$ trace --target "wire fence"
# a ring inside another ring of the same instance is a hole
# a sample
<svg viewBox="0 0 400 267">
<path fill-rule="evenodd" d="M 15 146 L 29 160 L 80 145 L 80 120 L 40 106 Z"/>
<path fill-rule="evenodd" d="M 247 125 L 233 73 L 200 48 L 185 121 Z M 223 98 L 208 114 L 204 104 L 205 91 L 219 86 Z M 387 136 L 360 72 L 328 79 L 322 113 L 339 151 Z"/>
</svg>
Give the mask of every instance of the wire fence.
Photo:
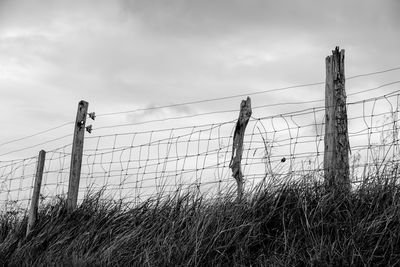
<svg viewBox="0 0 400 267">
<path fill-rule="evenodd" d="M 167 195 L 187 190 L 193 190 L 211 197 L 219 197 L 224 195 L 236 185 L 229 167 L 232 156 L 232 140 L 239 110 L 232 109 L 138 122 L 93 126 L 93 134 L 85 136 L 79 197 L 81 201 L 86 193 L 104 190 L 105 197 L 137 204 L 153 196 Z M 253 107 L 253 116 L 248 123 L 244 140 L 244 149 L 242 163 L 246 191 L 250 191 L 261 183 L 277 184 L 289 181 L 309 183 L 318 182 L 323 178 L 324 144 L 325 127 L 324 120 L 325 113 L 324 98 L 315 100 L 279 103 Z M 351 147 L 350 164 L 351 170 L 350 177 L 354 186 L 383 173 L 396 174 L 399 161 L 399 104 L 400 90 L 393 90 L 400 82 L 395 81 L 348 94 L 349 100 L 360 95 L 386 87 L 392 88 L 391 92 L 348 102 L 348 133 Z M 37 161 L 37 156 L 26 158 L 0 161 L 0 205 L 26 210 L 31 199 Z M 61 144 L 57 147 L 47 151 L 40 201 L 46 201 L 58 196 L 65 196 L 68 190 L 72 144 L 65 141 L 71 139 L 71 135 L 63 135 L 43 142 L 0 154 L 5 155 L 30 148 L 40 148 L 45 144 Z M 228 113 L 231 119 L 221 122 L 138 131 L 124 130 L 128 127 L 159 121 L 180 120 L 219 113 Z M 298 106 L 317 103 L 321 105 L 272 115 L 264 116 L 263 109 L 267 107 L 280 106 Z M 139 109 L 123 112 L 113 112 L 98 115 L 96 122 L 105 118 L 144 110 Z M 380 73 L 358 75 L 353 78 Z M 181 105 L 195 104 L 190 102 Z M 54 128 L 63 127 L 69 123 Z"/>
</svg>

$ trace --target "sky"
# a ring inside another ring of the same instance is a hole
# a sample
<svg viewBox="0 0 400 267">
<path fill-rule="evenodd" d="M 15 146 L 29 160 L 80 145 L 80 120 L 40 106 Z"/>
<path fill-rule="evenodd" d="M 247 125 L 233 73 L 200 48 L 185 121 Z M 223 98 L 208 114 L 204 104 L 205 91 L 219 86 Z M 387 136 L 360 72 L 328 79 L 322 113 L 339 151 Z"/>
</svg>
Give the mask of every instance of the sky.
<svg viewBox="0 0 400 267">
<path fill-rule="evenodd" d="M 5 143 L 74 121 L 78 102 L 82 99 L 89 102 L 89 111 L 101 114 L 125 111 L 250 93 L 293 85 L 321 82 L 325 80 L 325 59 L 337 45 L 346 51 L 346 75 L 351 76 L 400 66 L 400 15 L 400 0 L 319 1 L 311 0 L 278 1 L 266 0 L 190 0 L 138 1 L 120 0 L 72 1 L 50 0 L 36 1 L 0 0 L 0 141 L 0 154 L 72 133 L 72 125 L 16 142 Z M 102 125 L 123 124 L 223 110 L 237 110 L 243 97 L 217 101 L 101 117 L 92 122 L 94 130 Z M 251 100 L 254 106 L 282 102 L 316 100 L 324 97 L 324 85 L 255 96 Z M 237 112 L 134 126 L 115 131 L 152 129 L 230 120 L 237 118 Z M 392 72 L 383 77 L 367 77 L 347 84 L 348 93 L 395 80 L 400 72 Z M 0 160 L 34 156 L 41 147 L 0 156 Z M 255 114 L 259 116 L 287 111 L 284 107 L 276 106 Z M 386 92 L 384 88 L 375 95 Z"/>
</svg>

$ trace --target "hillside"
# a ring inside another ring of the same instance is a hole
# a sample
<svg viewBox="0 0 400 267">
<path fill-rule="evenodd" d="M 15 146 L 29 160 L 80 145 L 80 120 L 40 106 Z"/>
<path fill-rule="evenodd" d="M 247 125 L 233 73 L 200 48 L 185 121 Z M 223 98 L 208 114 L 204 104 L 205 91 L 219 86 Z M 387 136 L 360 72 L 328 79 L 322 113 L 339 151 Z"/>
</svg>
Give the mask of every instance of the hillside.
<svg viewBox="0 0 400 267">
<path fill-rule="evenodd" d="M 400 262 L 400 190 L 393 180 L 380 180 L 361 187 L 347 196 L 325 192 L 322 186 L 315 184 L 306 186 L 298 184 L 287 184 L 274 191 L 265 188 L 240 204 L 235 203 L 232 196 L 211 201 L 191 193 L 179 196 L 149 200 L 135 207 L 103 200 L 102 191 L 87 197 L 76 211 L 71 214 L 66 213 L 64 200 L 60 199 L 41 208 L 38 222 L 32 234 L 25 238 L 26 220 L 11 212 L 1 215 L 0 226 L 0 264 L 6 266 L 62 265 L 67 266 L 253 266 L 326 266 L 353 265 L 394 266 Z"/>
</svg>

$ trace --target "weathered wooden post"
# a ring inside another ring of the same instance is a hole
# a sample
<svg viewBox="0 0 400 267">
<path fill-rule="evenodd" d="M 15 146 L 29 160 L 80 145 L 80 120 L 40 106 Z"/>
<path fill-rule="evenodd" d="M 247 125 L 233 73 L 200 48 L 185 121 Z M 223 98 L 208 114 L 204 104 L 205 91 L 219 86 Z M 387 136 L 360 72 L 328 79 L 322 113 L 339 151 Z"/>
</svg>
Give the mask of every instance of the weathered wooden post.
<svg viewBox="0 0 400 267">
<path fill-rule="evenodd" d="M 232 151 L 232 156 L 229 167 L 232 169 L 232 175 L 235 179 L 237 183 L 237 200 L 239 203 L 242 199 L 243 193 L 243 176 L 241 168 L 241 162 L 243 151 L 243 143 L 245 132 L 245 130 L 252 113 L 251 106 L 251 100 L 248 96 L 246 100 L 242 100 L 240 107 L 240 112 L 238 120 L 235 128 L 233 140 Z"/>
<path fill-rule="evenodd" d="M 349 168 L 349 150 L 350 150 L 348 134 L 348 127 L 346 103 L 345 82 L 344 57 L 344 50 L 339 51 L 339 47 L 336 47 L 331 56 L 326 57 L 326 75 L 325 98 L 325 137 L 324 141 L 325 145 L 324 156 L 324 175 L 326 188 L 331 191 L 346 191 L 350 190 Z"/>
<path fill-rule="evenodd" d="M 67 205 L 68 212 L 72 212 L 75 208 L 76 210 L 79 188 L 80 177 L 81 171 L 82 157 L 83 153 L 84 137 L 86 120 L 88 108 L 88 102 L 81 100 L 78 105 L 78 107 L 75 125 L 72 149 L 70 169 L 69 184 L 68 188 Z"/>
<path fill-rule="evenodd" d="M 26 235 L 28 235 L 31 231 L 35 224 L 37 219 L 39 200 L 41 186 L 42 180 L 45 161 L 45 157 L 46 153 L 43 149 L 39 153 L 37 167 L 36 171 L 34 187 L 31 202 L 28 220 Z"/>
</svg>

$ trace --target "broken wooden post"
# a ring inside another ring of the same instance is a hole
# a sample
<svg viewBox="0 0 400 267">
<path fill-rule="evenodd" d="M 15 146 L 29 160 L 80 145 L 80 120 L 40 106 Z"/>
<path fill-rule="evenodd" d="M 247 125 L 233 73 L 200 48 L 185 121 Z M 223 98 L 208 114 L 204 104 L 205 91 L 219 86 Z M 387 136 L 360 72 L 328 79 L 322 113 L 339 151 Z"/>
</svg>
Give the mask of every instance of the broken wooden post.
<svg viewBox="0 0 400 267">
<path fill-rule="evenodd" d="M 36 172 L 35 176 L 35 180 L 33 192 L 31 202 L 29 214 L 27 227 L 26 236 L 30 233 L 35 224 L 37 219 L 39 200 L 41 186 L 42 180 L 45 161 L 45 157 L 46 153 L 43 149 L 39 153 Z"/>
<path fill-rule="evenodd" d="M 79 186 L 81 170 L 83 150 L 84 139 L 85 127 L 86 120 L 88 107 L 88 102 L 81 100 L 78 105 L 78 107 L 75 125 L 73 141 L 72 148 L 71 160 L 69 181 L 67 201 L 67 208 L 69 212 L 71 212 L 76 209 L 79 190 Z"/>
<path fill-rule="evenodd" d="M 331 191 L 344 190 L 348 191 L 350 189 L 349 166 L 349 150 L 350 150 L 348 134 L 348 127 L 346 103 L 345 82 L 344 57 L 344 50 L 339 51 L 339 47 L 336 47 L 331 56 L 326 57 L 326 75 L 325 98 L 325 112 L 324 167 L 324 178 L 327 189 Z"/>
<path fill-rule="evenodd" d="M 241 202 L 243 193 L 243 176 L 241 168 L 241 162 L 243 150 L 243 143 L 245 132 L 245 130 L 252 113 L 251 106 L 251 100 L 248 96 L 246 100 L 242 100 L 240 107 L 240 112 L 238 120 L 235 129 L 233 139 L 232 152 L 232 156 L 229 167 L 232 169 L 232 175 L 235 179 L 237 183 L 237 201 Z"/>
</svg>

